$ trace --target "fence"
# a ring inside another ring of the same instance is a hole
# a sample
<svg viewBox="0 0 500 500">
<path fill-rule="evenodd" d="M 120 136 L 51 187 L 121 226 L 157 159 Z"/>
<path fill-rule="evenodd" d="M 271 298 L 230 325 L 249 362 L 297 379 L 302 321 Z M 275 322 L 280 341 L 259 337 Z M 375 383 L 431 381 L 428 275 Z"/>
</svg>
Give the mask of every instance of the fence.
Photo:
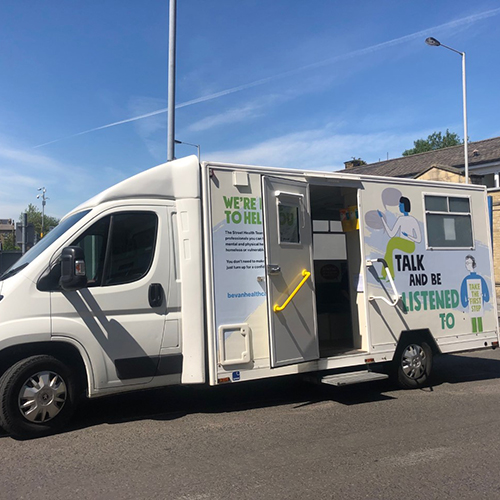
<svg viewBox="0 0 500 500">
<path fill-rule="evenodd" d="M 6 271 L 10 267 L 21 257 L 22 253 L 19 249 L 18 251 L 0 251 L 0 275 Z"/>
</svg>

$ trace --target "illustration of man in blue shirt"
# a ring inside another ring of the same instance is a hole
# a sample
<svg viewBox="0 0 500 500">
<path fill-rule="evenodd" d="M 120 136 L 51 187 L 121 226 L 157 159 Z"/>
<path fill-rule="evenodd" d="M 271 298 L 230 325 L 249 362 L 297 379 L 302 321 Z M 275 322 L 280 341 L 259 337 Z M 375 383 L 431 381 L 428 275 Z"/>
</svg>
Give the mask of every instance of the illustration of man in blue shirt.
<svg viewBox="0 0 500 500">
<path fill-rule="evenodd" d="M 483 330 L 482 320 L 483 312 L 483 302 L 489 302 L 490 297 L 487 284 L 483 277 L 476 273 L 474 270 L 477 267 L 475 259 L 472 255 L 467 255 L 465 259 L 465 266 L 470 274 L 465 277 L 462 282 L 460 291 L 461 303 L 464 308 L 469 306 L 469 315 L 471 316 L 473 333 L 482 332 Z"/>
</svg>

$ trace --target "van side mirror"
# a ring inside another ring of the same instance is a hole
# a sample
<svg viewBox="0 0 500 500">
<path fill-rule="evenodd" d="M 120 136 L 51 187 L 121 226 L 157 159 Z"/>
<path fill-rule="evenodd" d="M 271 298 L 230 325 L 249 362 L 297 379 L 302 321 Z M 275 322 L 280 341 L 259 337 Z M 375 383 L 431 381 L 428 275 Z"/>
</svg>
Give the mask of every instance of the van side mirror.
<svg viewBox="0 0 500 500">
<path fill-rule="evenodd" d="M 61 277 L 59 283 L 63 290 L 70 291 L 76 290 L 87 287 L 86 269 L 83 249 L 77 246 L 71 246 L 63 249 L 61 256 Z"/>
</svg>

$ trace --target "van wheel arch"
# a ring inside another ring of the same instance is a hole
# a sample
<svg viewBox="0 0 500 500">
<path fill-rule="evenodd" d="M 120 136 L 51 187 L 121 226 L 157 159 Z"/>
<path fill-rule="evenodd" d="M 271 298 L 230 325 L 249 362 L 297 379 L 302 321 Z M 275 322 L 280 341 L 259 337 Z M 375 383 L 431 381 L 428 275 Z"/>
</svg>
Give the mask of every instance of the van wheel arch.
<svg viewBox="0 0 500 500">
<path fill-rule="evenodd" d="M 433 355 L 437 355 L 441 354 L 441 351 L 434 338 L 434 337 L 429 329 L 419 329 L 415 330 L 405 330 L 401 332 L 396 349 L 396 352 L 402 344 L 410 340 L 421 340 L 427 343 L 431 349 Z"/>
<path fill-rule="evenodd" d="M 77 347 L 68 342 L 60 341 L 51 341 L 49 342 L 41 342 L 21 344 L 6 348 L 0 352 L 0 377 L 10 368 L 18 362 L 31 356 L 44 355 L 51 356 L 70 366 L 74 374 L 76 384 L 80 395 L 88 394 L 90 375 L 87 371 L 86 365 L 82 356 Z"/>
</svg>

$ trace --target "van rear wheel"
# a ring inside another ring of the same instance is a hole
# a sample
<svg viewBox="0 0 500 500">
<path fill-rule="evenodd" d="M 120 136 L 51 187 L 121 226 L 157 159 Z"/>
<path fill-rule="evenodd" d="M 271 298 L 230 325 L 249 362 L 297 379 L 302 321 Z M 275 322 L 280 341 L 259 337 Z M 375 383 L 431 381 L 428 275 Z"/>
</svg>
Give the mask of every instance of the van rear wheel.
<svg viewBox="0 0 500 500">
<path fill-rule="evenodd" d="M 431 348 L 427 343 L 417 339 L 410 339 L 398 348 L 394 358 L 398 384 L 403 388 L 411 389 L 425 386 L 428 382 L 431 374 L 433 358 Z"/>
<path fill-rule="evenodd" d="M 71 371 L 66 365 L 56 358 L 48 355 L 37 355 L 19 361 L 6 371 L 0 379 L 0 425 L 14 438 L 33 438 L 57 432 L 63 428 L 73 413 L 76 394 L 75 379 Z"/>
</svg>

